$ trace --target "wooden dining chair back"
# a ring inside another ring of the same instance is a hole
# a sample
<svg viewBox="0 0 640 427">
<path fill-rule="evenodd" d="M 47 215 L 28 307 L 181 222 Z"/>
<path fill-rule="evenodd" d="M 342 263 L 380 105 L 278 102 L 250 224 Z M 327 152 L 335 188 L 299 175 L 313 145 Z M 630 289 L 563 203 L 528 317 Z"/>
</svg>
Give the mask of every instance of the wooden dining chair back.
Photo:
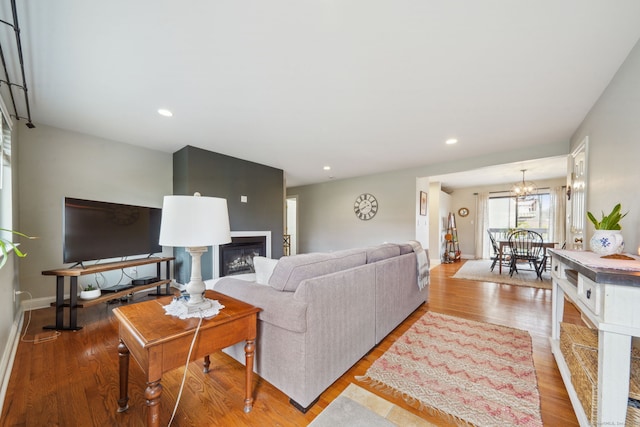
<svg viewBox="0 0 640 427">
<path fill-rule="evenodd" d="M 497 242 L 494 237 L 490 230 L 487 230 L 489 235 L 492 247 L 493 253 L 491 257 L 492 263 L 490 269 L 492 272 L 499 261 L 504 267 L 509 267 L 511 260 L 510 251 L 508 247 L 504 247 L 502 254 Z"/>
<path fill-rule="evenodd" d="M 514 272 L 518 273 L 518 264 L 528 264 L 532 270 L 536 272 L 537 277 L 541 279 L 541 267 L 543 264 L 543 256 L 544 252 L 543 245 L 543 238 L 540 234 L 532 230 L 523 230 L 515 231 L 509 235 L 509 246 L 511 250 L 510 277 Z"/>
</svg>

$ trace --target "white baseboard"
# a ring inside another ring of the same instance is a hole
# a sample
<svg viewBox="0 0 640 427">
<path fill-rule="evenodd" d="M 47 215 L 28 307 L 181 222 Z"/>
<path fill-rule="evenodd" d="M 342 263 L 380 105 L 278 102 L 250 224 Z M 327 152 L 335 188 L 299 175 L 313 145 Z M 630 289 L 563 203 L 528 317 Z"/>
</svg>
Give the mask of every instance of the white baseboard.
<svg viewBox="0 0 640 427">
<path fill-rule="evenodd" d="M 19 331 L 21 330 L 24 318 L 24 311 L 22 306 L 21 306 L 11 327 L 8 339 L 0 360 L 0 377 L 2 378 L 0 392 L 0 414 L 2 411 L 3 407 L 14 361 L 20 339 L 20 335 Z"/>
<path fill-rule="evenodd" d="M 21 304 L 23 312 L 33 310 L 50 307 L 51 303 L 55 303 L 55 297 L 41 297 L 43 298 L 34 299 L 32 298 L 24 299 Z M 69 297 L 65 295 L 65 299 Z"/>
</svg>

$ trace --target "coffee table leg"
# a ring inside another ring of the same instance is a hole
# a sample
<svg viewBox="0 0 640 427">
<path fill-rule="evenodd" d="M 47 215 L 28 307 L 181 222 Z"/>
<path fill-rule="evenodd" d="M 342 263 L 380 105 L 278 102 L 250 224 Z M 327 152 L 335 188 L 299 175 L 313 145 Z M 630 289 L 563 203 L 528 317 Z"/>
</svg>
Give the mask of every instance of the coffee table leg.
<svg viewBox="0 0 640 427">
<path fill-rule="evenodd" d="M 125 411 L 129 408 L 128 403 L 129 398 L 128 395 L 128 380 L 129 356 L 130 354 L 128 349 L 124 343 L 120 340 L 118 347 L 119 360 L 120 392 L 120 396 L 118 400 L 118 408 L 117 412 L 121 413 Z"/>
<path fill-rule="evenodd" d="M 160 378 L 156 381 L 147 382 L 147 386 L 145 390 L 146 405 L 148 410 L 147 417 L 147 426 L 152 427 L 160 427 L 159 412 L 160 397 L 162 393 L 162 387 L 160 383 Z"/>
<path fill-rule="evenodd" d="M 203 372 L 205 373 L 209 373 L 210 369 L 210 355 L 206 355 L 204 358 L 204 363 Z"/>
<path fill-rule="evenodd" d="M 254 358 L 255 344 L 255 340 L 247 340 L 244 348 L 245 352 L 246 380 L 245 389 L 244 412 L 248 413 L 252 410 L 253 402 L 252 391 L 253 393 L 252 386 L 253 364 Z"/>
</svg>

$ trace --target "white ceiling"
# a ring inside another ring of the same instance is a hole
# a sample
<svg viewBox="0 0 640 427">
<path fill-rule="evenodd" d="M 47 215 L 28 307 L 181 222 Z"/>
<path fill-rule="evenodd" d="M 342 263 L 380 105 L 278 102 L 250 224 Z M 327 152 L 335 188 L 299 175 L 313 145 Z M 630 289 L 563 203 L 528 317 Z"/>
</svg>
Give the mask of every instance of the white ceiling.
<svg viewBox="0 0 640 427">
<path fill-rule="evenodd" d="M 640 37 L 640 0 L 550 0 L 528 1 L 498 0 L 398 0 L 307 1 L 293 0 L 115 0 L 98 2 L 82 0 L 18 0 L 18 10 L 32 119 L 36 125 L 44 124 L 173 153 L 187 144 L 283 169 L 291 186 L 444 162 L 521 147 L 567 142 Z M 6 48 L 11 80 L 21 83 L 14 49 Z M 12 21 L 9 2 L 3 2 L 0 11 L 1 20 Z M 160 117 L 155 111 L 161 107 L 173 110 L 173 118 Z M 10 27 L 1 29 L 0 40 L 11 39 Z M 458 145 L 446 146 L 443 142 L 452 136 L 460 139 Z M 16 98 L 20 116 L 27 116 L 20 96 Z M 1 85 L 5 101 L 7 85 Z"/>
</svg>

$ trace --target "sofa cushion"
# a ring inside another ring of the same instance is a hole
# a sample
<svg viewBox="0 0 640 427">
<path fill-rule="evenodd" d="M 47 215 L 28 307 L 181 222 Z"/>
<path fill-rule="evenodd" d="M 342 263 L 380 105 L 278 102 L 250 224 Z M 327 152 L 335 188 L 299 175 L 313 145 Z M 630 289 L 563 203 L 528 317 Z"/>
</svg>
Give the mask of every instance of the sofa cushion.
<svg viewBox="0 0 640 427">
<path fill-rule="evenodd" d="M 377 246 L 366 248 L 367 256 L 367 263 L 372 263 L 389 258 L 396 257 L 400 255 L 400 247 L 396 244 L 386 243 Z"/>
<path fill-rule="evenodd" d="M 313 253 L 282 257 L 278 262 L 268 283 L 275 289 L 282 291 L 294 292 L 303 280 L 355 267 L 366 263 L 366 252 L 361 249 L 352 249 L 331 253 Z"/>
<path fill-rule="evenodd" d="M 402 244 L 400 244 L 398 245 L 400 249 L 400 255 L 408 254 L 409 253 L 413 253 L 413 248 L 410 244 L 406 243 Z"/>
<path fill-rule="evenodd" d="M 253 260 L 255 272 L 255 279 L 256 283 L 264 285 L 269 285 L 269 280 L 278 261 L 277 259 L 272 259 L 261 256 L 254 256 Z"/>
</svg>

